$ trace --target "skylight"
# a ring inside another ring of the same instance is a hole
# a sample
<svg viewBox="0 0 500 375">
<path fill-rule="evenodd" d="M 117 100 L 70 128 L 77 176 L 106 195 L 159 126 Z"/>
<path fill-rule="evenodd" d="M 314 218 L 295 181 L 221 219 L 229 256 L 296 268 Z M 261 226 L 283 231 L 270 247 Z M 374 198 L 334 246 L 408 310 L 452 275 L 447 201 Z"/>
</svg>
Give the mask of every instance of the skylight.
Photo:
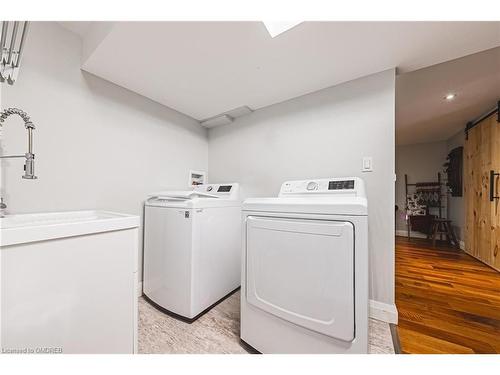
<svg viewBox="0 0 500 375">
<path fill-rule="evenodd" d="M 276 36 L 289 30 L 294 27 L 303 22 L 304 21 L 262 21 L 267 29 L 272 38 L 276 37 Z"/>
</svg>

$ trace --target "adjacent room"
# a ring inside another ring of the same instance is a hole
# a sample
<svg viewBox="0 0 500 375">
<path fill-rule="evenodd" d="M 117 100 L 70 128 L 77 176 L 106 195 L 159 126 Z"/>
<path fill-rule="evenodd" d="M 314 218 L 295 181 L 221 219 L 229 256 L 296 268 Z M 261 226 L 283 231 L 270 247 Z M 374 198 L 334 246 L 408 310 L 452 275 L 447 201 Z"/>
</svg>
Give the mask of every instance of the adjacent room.
<svg viewBox="0 0 500 375">
<path fill-rule="evenodd" d="M 500 223 L 499 204 L 500 140 L 498 105 L 500 98 L 500 22 L 384 22 L 140 21 L 3 21 L 1 30 L 0 99 L 0 346 L 3 353 L 111 354 L 347 354 L 500 353 Z"/>
<path fill-rule="evenodd" d="M 398 312 L 398 329 L 402 352 L 411 353 L 500 353 L 500 256 L 498 252 L 498 158 L 496 129 L 499 125 L 500 63 L 500 48 L 493 48 L 398 76 L 396 87 L 396 301 Z"/>
</svg>

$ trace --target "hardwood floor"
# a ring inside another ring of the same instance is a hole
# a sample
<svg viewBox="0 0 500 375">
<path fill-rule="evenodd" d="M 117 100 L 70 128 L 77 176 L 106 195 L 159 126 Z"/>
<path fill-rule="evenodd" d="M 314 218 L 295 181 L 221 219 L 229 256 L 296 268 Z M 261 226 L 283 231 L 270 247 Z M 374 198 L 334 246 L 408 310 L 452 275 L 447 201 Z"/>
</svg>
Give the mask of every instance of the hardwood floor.
<svg viewBox="0 0 500 375">
<path fill-rule="evenodd" d="M 500 274 L 464 252 L 442 245 L 432 248 L 428 241 L 416 239 L 409 241 L 403 237 L 396 237 L 396 303 L 399 313 L 398 331 L 403 353 L 500 353 Z"/>
</svg>

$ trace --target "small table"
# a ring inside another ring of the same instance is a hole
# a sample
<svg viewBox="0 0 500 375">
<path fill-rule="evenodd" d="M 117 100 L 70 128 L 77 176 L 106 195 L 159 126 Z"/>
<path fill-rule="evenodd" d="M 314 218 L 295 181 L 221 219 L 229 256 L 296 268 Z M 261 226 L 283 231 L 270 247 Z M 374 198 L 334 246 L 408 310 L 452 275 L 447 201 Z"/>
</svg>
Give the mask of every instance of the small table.
<svg viewBox="0 0 500 375">
<path fill-rule="evenodd" d="M 431 224 L 431 230 L 429 235 L 429 239 L 432 239 L 432 246 L 435 247 L 436 237 L 441 234 L 445 234 L 447 241 L 450 245 L 460 249 L 459 243 L 452 228 L 451 220 L 446 219 L 434 218 Z"/>
</svg>

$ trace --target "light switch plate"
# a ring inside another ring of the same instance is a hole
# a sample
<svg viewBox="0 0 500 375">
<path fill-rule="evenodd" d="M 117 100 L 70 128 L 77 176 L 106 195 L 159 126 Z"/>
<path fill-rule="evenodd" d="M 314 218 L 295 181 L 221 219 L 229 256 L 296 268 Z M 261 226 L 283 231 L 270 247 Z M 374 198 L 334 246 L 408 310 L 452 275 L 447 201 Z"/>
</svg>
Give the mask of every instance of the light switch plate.
<svg viewBox="0 0 500 375">
<path fill-rule="evenodd" d="M 362 172 L 369 172 L 373 171 L 373 162 L 372 157 L 363 157 L 362 166 Z"/>
</svg>

